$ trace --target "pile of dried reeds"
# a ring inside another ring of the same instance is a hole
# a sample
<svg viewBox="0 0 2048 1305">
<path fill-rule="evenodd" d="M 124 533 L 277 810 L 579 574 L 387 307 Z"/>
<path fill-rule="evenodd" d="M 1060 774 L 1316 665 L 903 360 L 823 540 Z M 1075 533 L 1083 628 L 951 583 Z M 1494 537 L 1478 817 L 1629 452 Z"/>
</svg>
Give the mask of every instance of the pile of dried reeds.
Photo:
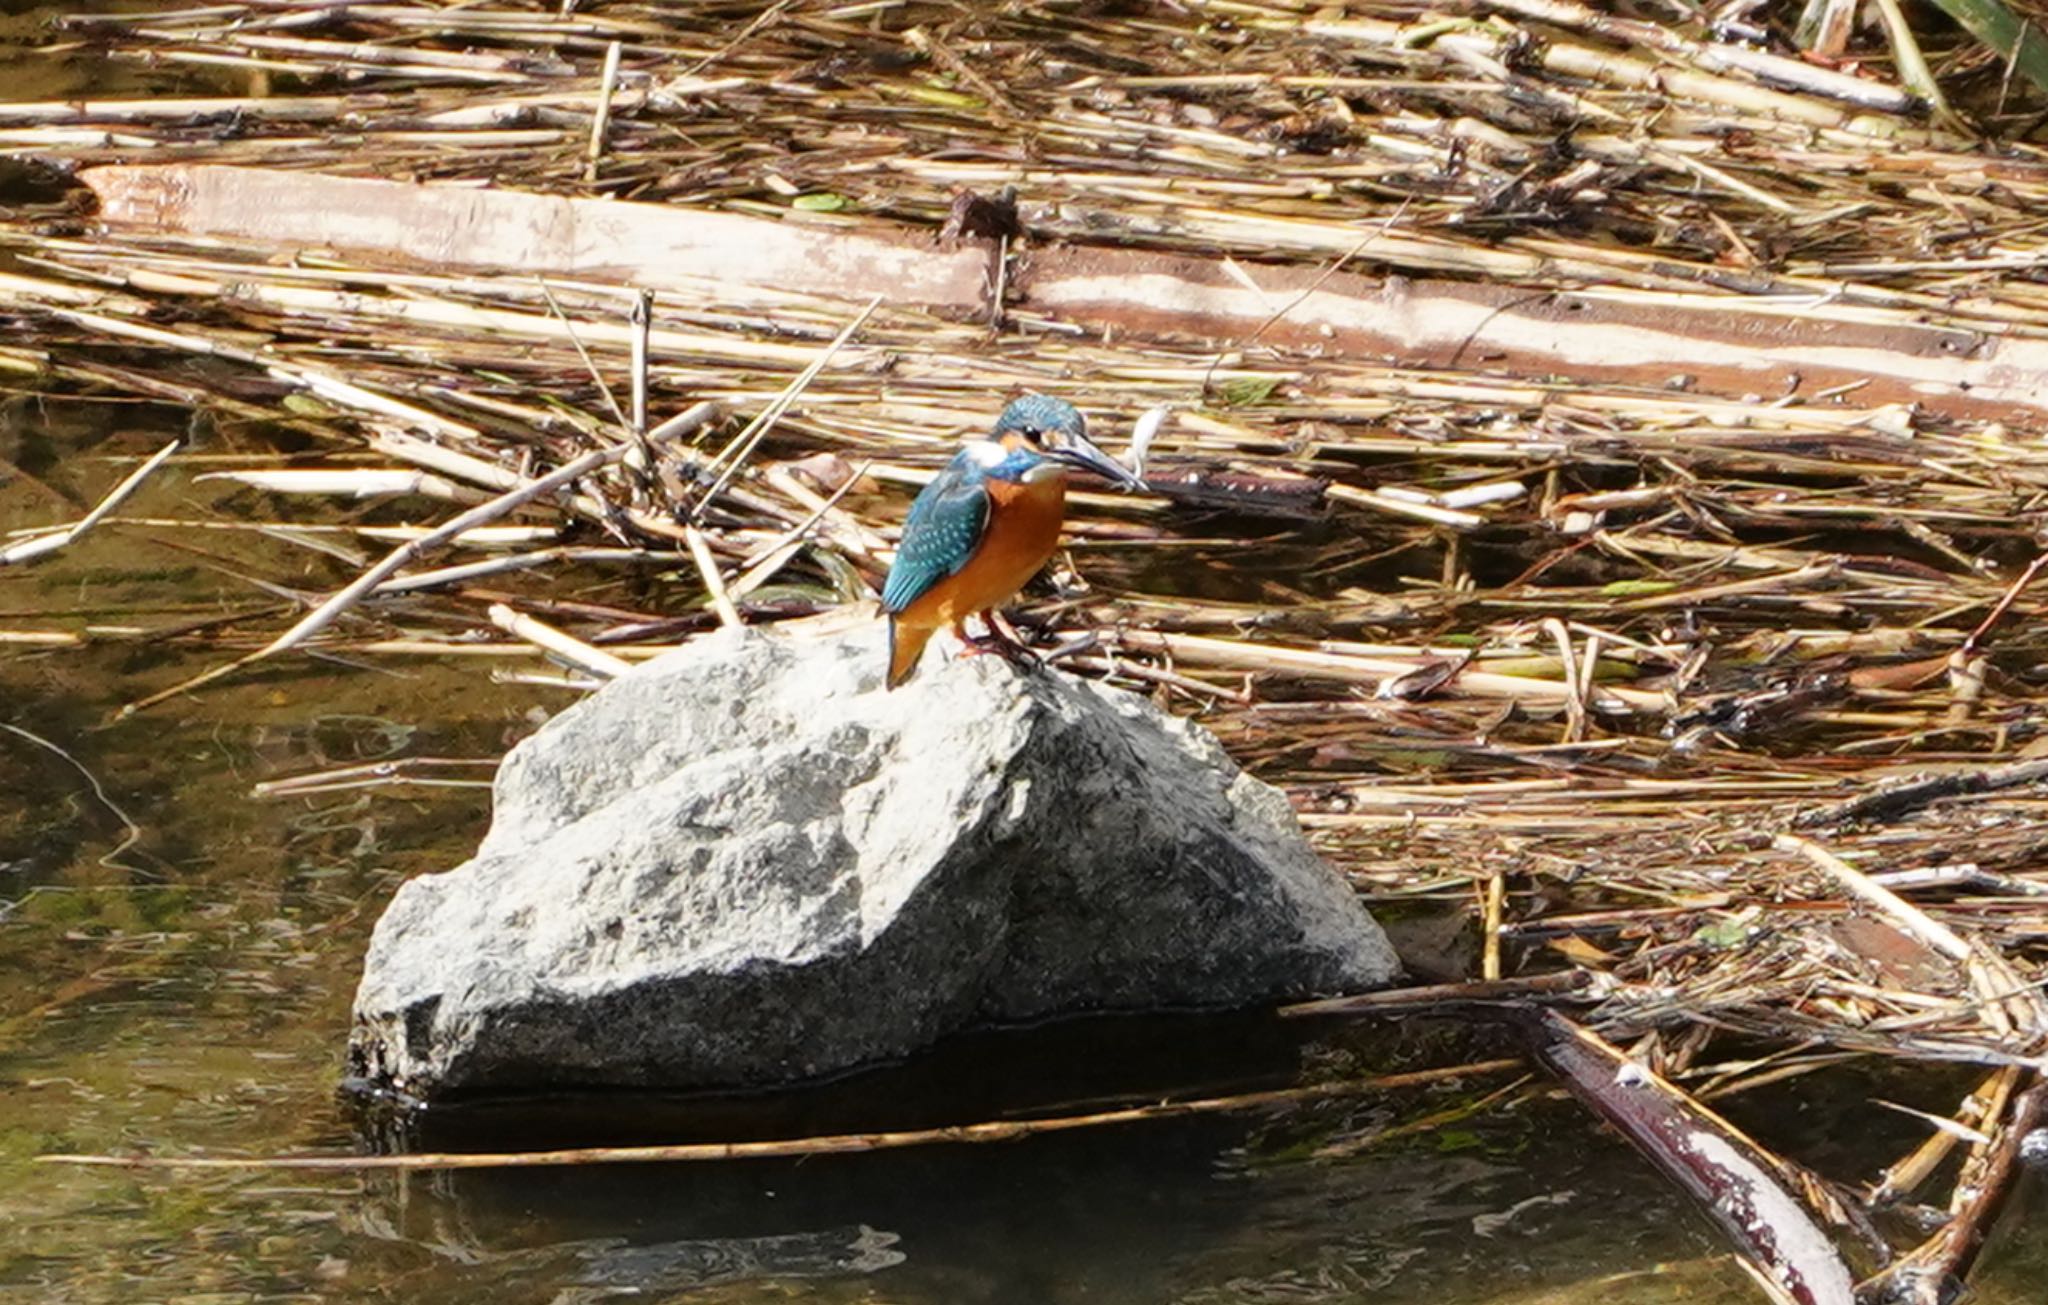
<svg viewBox="0 0 2048 1305">
<path fill-rule="evenodd" d="M 482 5 L 231 5 L 66 23 L 53 48 L 245 79 L 245 95 L 0 106 L 0 144 L 49 171 L 0 222 L 0 366 L 20 383 L 145 397 L 253 429 L 288 429 L 321 452 L 236 468 L 251 516 L 290 515 L 295 494 L 446 500 L 441 528 L 330 526 L 292 536 L 332 558 L 333 589 L 180 632 L 91 635 L 63 619 L 0 630 L 0 642 L 50 647 L 100 636 L 182 641 L 206 673 L 301 647 L 374 655 L 521 656 L 546 648 L 591 681 L 713 625 L 804 617 L 871 592 L 908 492 L 1015 389 L 1061 392 L 1114 430 L 1155 404 L 1177 409 L 1150 452 L 1160 496 L 1081 496 L 1062 588 L 1027 615 L 1102 640 L 1079 664 L 1199 711 L 1250 768 L 1288 787 L 1315 834 L 1374 899 L 1467 902 L 1483 924 L 1485 976 L 1570 965 L 1603 975 L 1591 1023 L 1639 1037 L 1635 1057 L 1703 1096 L 1725 1094 L 1860 1055 L 1981 1065 L 1982 1084 L 1862 1199 L 1907 1202 L 1956 1148 L 1945 1228 L 1908 1267 L 1959 1270 L 2001 1192 L 2047 1061 L 2048 835 L 2036 826 L 2048 739 L 2048 652 L 2034 580 L 2048 479 L 2048 354 L 2048 156 L 2023 140 L 2039 109 L 2025 57 L 2001 62 L 1960 32 L 1854 28 L 1856 6 L 1816 1 L 1808 59 L 1773 35 L 1663 25 L 1552 0 L 1350 4 L 1018 5 L 977 16 L 915 3 Z M 815 236 L 993 244 L 991 319 L 888 296 L 863 304 L 817 286 L 686 275 L 645 301 L 631 279 L 445 266 L 155 222 L 101 227 L 71 170 L 107 164 L 229 164 L 643 201 L 764 218 Z M 1499 294 L 1470 335 L 1537 302 L 1671 339 L 1715 321 L 1771 359 L 1769 392 L 1743 393 L 1710 364 L 1510 374 L 1520 355 L 1463 346 L 1389 356 L 1284 324 L 1333 275 L 1424 277 L 1446 303 L 1472 278 Z M 1198 258 L 1271 313 L 1255 330 L 1085 327 L 1030 297 L 1032 262 L 1100 245 Z M 701 579 L 702 601 L 678 613 L 567 595 L 595 574 L 682 569 Z M 95 523 L 156 540 L 248 523 L 124 515 Z M 0 562 L 31 560 L 72 533 L 0 541 Z"/>
</svg>

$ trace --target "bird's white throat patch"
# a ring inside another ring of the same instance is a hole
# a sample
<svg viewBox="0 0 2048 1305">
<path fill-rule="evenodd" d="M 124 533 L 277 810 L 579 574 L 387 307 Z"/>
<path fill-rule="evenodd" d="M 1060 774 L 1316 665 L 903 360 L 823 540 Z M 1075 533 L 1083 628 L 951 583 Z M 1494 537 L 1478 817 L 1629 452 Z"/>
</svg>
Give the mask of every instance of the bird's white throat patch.
<svg viewBox="0 0 2048 1305">
<path fill-rule="evenodd" d="M 1038 484 L 1060 478 L 1064 473 L 1064 466 L 1056 461 L 1047 460 L 1038 463 L 1025 470 L 1021 479 L 1028 484 Z"/>
</svg>

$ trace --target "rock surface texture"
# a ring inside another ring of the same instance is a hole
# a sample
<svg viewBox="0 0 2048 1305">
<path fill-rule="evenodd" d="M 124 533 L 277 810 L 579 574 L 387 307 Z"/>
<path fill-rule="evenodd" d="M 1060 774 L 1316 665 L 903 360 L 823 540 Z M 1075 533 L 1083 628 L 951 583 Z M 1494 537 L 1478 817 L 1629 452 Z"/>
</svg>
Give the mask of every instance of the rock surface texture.
<svg viewBox="0 0 2048 1305">
<path fill-rule="evenodd" d="M 960 1028 L 1090 1011 L 1241 1005 L 1383 985 L 1397 972 L 1392 950 L 1341 878 L 1310 851 L 1283 796 L 1239 771 L 1210 735 L 1133 695 L 1050 671 L 1021 672 L 998 658 L 932 659 L 907 687 L 885 693 L 880 626 L 847 637 L 722 633 L 633 671 L 563 713 L 511 752 L 496 779 L 494 823 L 471 862 L 405 883 L 377 925 L 355 1005 L 351 1069 L 369 1083 L 428 1099 L 466 1091 L 576 1085 L 752 1086 L 801 1080 L 904 1054 Z"/>
</svg>

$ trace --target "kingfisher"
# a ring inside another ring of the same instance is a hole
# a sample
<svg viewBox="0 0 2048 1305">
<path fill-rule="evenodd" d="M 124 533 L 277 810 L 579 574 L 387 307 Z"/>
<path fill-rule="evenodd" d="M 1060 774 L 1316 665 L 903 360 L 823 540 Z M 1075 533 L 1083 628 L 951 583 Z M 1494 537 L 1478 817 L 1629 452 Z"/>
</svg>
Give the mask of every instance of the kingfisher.
<svg viewBox="0 0 2048 1305">
<path fill-rule="evenodd" d="M 988 437 L 968 442 L 912 502 L 880 603 L 889 623 L 890 660 L 886 683 L 892 689 L 909 679 L 934 631 L 947 625 L 970 649 L 1005 645 L 991 620 L 994 609 L 1014 596 L 1054 553 L 1063 519 L 1066 475 L 1070 468 L 1087 469 L 1124 488 L 1144 488 L 1144 482 L 1088 440 L 1084 416 L 1067 401 L 1033 392 L 1008 403 Z M 978 613 L 991 634 L 985 639 L 970 638 L 963 621 Z"/>
</svg>

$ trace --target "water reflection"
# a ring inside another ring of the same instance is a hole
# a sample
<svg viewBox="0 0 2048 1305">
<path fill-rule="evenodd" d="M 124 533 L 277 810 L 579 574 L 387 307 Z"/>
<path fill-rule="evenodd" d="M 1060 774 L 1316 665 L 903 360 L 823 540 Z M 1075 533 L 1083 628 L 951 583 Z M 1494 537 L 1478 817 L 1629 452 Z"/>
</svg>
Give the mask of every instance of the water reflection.
<svg viewBox="0 0 2048 1305">
<path fill-rule="evenodd" d="M 1531 1152 L 1525 1127 L 1483 1128 L 1471 1149 L 1444 1156 L 1431 1143 L 1328 1165 L 1276 1160 L 1245 1150 L 1246 1123 L 1218 1119 L 1010 1144 L 785 1161 L 393 1176 L 371 1183 L 351 1230 L 462 1267 L 463 1299 L 488 1299 L 491 1280 L 556 1283 L 559 1300 L 599 1299 L 592 1293 L 710 1291 L 714 1299 L 808 1301 L 886 1300 L 911 1305 L 1048 1305 L 1094 1301 L 1196 1305 L 1236 1302 L 1480 1302 L 1543 1286 L 1557 1291 L 1605 1275 L 1616 1294 L 1581 1299 L 1746 1300 L 1751 1289 L 1683 1210 L 1614 1149 L 1587 1150 L 1559 1126 L 1565 1145 Z M 1633 1296 L 1629 1282 L 1686 1293 Z M 1674 1257 L 1688 1263 L 1654 1276 L 1643 1269 Z M 1570 1125 L 1569 1106 L 1544 1123 Z"/>
</svg>

